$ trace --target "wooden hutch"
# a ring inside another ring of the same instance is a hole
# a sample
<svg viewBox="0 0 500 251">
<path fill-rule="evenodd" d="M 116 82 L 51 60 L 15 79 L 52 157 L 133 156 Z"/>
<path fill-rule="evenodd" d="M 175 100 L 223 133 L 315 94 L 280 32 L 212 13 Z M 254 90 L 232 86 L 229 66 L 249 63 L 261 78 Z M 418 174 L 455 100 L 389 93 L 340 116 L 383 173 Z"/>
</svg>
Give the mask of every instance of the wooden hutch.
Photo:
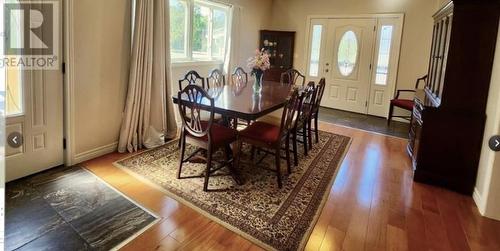
<svg viewBox="0 0 500 251">
<path fill-rule="evenodd" d="M 295 32 L 282 31 L 260 30 L 260 38 L 259 47 L 265 49 L 270 55 L 270 60 L 271 68 L 265 72 L 264 79 L 272 81 L 280 81 L 281 73 L 289 69 L 293 68 L 294 47 L 295 37 Z"/>
<path fill-rule="evenodd" d="M 499 26 L 500 0 L 455 0 L 446 5 L 433 16 L 435 20 L 427 82 L 424 90 L 417 90 L 411 125 L 408 151 L 412 158 L 414 170 L 414 180 L 420 182 L 444 187 L 465 194 L 471 195 L 475 186 L 476 178 L 486 119 L 486 107 Z"/>
</svg>

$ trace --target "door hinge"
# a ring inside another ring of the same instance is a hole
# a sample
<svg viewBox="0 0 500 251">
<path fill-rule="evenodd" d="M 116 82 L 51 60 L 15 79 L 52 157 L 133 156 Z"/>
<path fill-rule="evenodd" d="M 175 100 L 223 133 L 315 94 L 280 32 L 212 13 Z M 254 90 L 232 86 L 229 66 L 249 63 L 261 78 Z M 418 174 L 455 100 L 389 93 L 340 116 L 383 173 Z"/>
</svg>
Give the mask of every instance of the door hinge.
<svg viewBox="0 0 500 251">
<path fill-rule="evenodd" d="M 66 149 L 66 140 L 67 139 L 63 138 L 63 149 Z"/>
<path fill-rule="evenodd" d="M 365 107 L 368 107 L 368 101 L 365 101 Z"/>
<path fill-rule="evenodd" d="M 66 64 L 67 63 L 63 62 L 61 68 L 63 74 L 67 73 L 66 72 Z"/>
<path fill-rule="evenodd" d="M 372 68 L 372 64 L 370 62 L 369 69 L 370 71 Z"/>
<path fill-rule="evenodd" d="M 376 26 L 374 26 L 373 31 L 376 31 Z"/>
</svg>

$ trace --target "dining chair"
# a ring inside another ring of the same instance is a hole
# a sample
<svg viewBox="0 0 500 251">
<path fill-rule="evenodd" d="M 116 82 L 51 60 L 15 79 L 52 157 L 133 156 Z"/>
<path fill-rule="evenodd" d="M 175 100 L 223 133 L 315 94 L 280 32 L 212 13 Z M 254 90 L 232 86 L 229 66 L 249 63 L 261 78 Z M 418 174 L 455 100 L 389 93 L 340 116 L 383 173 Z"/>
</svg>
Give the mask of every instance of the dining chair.
<svg viewBox="0 0 500 251">
<path fill-rule="evenodd" d="M 415 93 L 415 90 L 419 88 L 419 85 L 422 80 L 425 83 L 427 79 L 427 75 L 417 79 L 414 90 L 397 90 L 397 93 L 395 97 L 390 102 L 389 114 L 388 118 L 387 125 L 390 125 L 390 123 L 393 117 L 397 117 L 406 119 L 411 121 L 411 119 L 413 115 L 414 100 L 412 99 L 404 99 L 399 97 L 402 92 L 406 92 Z M 395 116 L 393 115 L 394 111 L 394 107 L 396 107 L 412 112 L 410 116 Z"/>
<path fill-rule="evenodd" d="M 289 69 L 281 74 L 280 82 L 283 84 L 287 84 L 304 86 L 305 84 L 305 76 L 295 69 Z"/>
<path fill-rule="evenodd" d="M 184 78 L 179 80 L 178 82 L 179 84 L 179 91 L 183 90 L 187 85 L 196 85 L 201 86 L 204 90 L 205 88 L 205 79 L 199 75 L 196 71 L 192 70 L 185 74 Z"/>
<path fill-rule="evenodd" d="M 317 86 L 316 85 L 316 90 L 312 109 L 309 124 L 309 131 L 314 131 L 315 137 L 315 142 L 318 143 L 319 141 L 319 133 L 318 124 L 319 110 L 324 92 L 326 84 L 325 78 L 321 78 Z M 313 121 L 314 119 L 314 128 L 312 128 Z"/>
<path fill-rule="evenodd" d="M 225 77 L 222 72 L 218 69 L 213 69 L 215 70 L 212 70 L 206 80 L 207 88 L 208 89 L 213 88 L 217 88 L 224 87 L 226 83 L 225 82 Z"/>
<path fill-rule="evenodd" d="M 232 75 L 231 76 L 233 85 L 234 84 L 247 84 L 248 82 L 248 75 L 242 67 L 237 67 L 234 71 Z"/>
<path fill-rule="evenodd" d="M 293 122 L 293 125 L 289 133 L 292 140 L 292 152 L 294 156 L 294 165 L 297 166 L 298 164 L 298 143 L 303 144 L 304 156 L 308 156 L 308 150 L 312 148 L 311 132 L 309 129 L 311 125 L 311 119 L 310 119 L 313 107 L 314 98 L 316 93 L 315 83 L 311 80 L 302 92 L 299 98 L 299 102 L 297 108 L 297 115 Z M 299 136 L 303 136 L 301 140 L 298 139 Z"/>
<path fill-rule="evenodd" d="M 238 90 L 238 87 L 241 92 L 248 82 L 248 75 L 242 67 L 237 67 L 231 76 L 232 84 L 236 86 L 236 88 L 232 90 Z M 233 118 L 232 122 L 233 128 L 237 129 L 240 126 L 247 126 L 252 122 L 250 121 L 241 121 L 237 118 Z"/>
<path fill-rule="evenodd" d="M 275 169 L 270 171 L 277 172 L 277 179 L 278 187 L 281 189 L 282 185 L 281 168 L 280 164 L 282 156 L 280 151 L 284 150 L 288 173 L 292 172 L 291 171 L 290 153 L 289 144 L 290 140 L 289 135 L 289 131 L 291 130 L 292 122 L 295 116 L 296 110 L 299 100 L 298 90 L 294 88 L 287 100 L 283 110 L 280 125 L 277 125 L 260 121 L 257 121 L 251 124 L 246 128 L 239 132 L 239 144 L 238 149 L 242 149 L 240 144 L 245 143 L 252 145 L 252 160 L 255 160 L 255 147 L 259 148 L 267 153 L 258 161 L 253 164 L 256 166 L 269 154 L 274 154 L 275 160 Z M 283 145 L 285 149 L 281 149 Z"/>
<path fill-rule="evenodd" d="M 229 145 L 237 140 L 237 132 L 234 130 L 221 125 L 214 122 L 214 100 L 202 87 L 195 85 L 188 85 L 182 91 L 178 92 L 178 108 L 182 123 L 180 141 L 180 151 L 179 166 L 177 174 L 177 179 L 190 178 L 195 178 L 204 177 L 203 191 L 208 191 L 208 184 L 210 175 L 224 167 L 231 167 L 234 163 L 234 157 L 231 158 L 230 149 Z M 182 171 L 183 163 L 187 162 L 193 157 L 204 150 L 206 153 L 206 169 L 203 175 L 182 177 Z M 214 161 L 211 156 L 222 147 L 225 159 L 223 162 Z M 186 143 L 198 147 L 198 149 L 185 159 Z M 202 120 L 202 110 L 209 112 L 209 120 Z M 214 168 L 213 163 L 220 164 Z"/>
</svg>

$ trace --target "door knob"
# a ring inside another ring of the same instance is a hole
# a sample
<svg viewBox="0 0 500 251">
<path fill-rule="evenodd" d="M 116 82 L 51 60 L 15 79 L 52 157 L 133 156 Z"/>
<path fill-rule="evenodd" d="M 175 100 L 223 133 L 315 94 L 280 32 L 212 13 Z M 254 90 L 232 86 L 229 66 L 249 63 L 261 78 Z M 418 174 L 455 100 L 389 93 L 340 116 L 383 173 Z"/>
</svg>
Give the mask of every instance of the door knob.
<svg viewBox="0 0 500 251">
<path fill-rule="evenodd" d="M 329 71 L 329 69 L 326 69 L 325 72 L 328 73 Z"/>
</svg>

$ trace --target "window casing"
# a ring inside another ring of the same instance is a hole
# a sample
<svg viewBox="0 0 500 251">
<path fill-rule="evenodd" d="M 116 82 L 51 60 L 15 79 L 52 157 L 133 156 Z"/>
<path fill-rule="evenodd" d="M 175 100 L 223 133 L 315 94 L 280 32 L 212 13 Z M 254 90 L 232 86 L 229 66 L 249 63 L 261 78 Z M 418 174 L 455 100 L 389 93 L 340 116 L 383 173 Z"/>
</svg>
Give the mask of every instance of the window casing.
<svg viewBox="0 0 500 251">
<path fill-rule="evenodd" d="M 170 39 L 171 59 L 173 63 L 178 62 L 217 61 L 223 61 L 225 56 L 228 42 L 229 10 L 228 6 L 207 1 L 197 0 L 170 0 Z"/>
</svg>

